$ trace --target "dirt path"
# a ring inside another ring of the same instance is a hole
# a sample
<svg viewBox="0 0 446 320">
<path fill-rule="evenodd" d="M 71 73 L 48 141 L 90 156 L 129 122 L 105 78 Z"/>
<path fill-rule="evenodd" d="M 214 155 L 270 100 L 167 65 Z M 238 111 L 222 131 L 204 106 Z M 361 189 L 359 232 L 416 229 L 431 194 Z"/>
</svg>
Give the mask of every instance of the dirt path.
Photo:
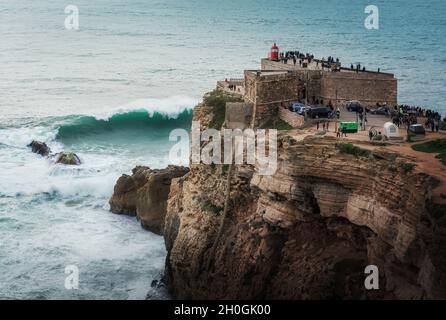
<svg viewBox="0 0 446 320">
<path fill-rule="evenodd" d="M 440 183 L 438 187 L 433 190 L 433 198 L 436 203 L 446 204 L 446 199 L 443 198 L 442 195 L 446 195 L 446 166 L 442 164 L 440 160 L 436 158 L 437 153 L 431 153 L 419 152 L 412 149 L 411 146 L 417 144 L 423 143 L 429 141 L 439 139 L 445 139 L 446 136 L 441 134 L 431 134 L 427 140 L 423 141 L 409 144 L 409 143 L 398 145 L 391 146 L 385 147 L 393 151 L 415 158 L 417 162 L 416 170 L 422 172 L 427 173 L 439 179 Z"/>
</svg>

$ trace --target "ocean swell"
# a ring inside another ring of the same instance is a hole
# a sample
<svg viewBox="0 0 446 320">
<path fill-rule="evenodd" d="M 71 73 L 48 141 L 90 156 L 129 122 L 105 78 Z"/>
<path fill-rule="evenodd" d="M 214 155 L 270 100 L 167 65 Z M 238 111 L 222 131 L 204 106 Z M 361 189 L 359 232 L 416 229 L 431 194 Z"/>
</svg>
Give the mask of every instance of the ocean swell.
<svg viewBox="0 0 446 320">
<path fill-rule="evenodd" d="M 192 113 L 191 109 L 185 109 L 174 117 L 158 112 L 151 113 L 146 110 L 136 110 L 123 113 L 118 113 L 113 115 L 107 119 L 102 119 L 92 116 L 72 116 L 64 121 L 58 128 L 56 138 L 62 141 L 74 138 L 96 135 L 115 133 L 122 133 L 126 131 L 141 131 L 150 132 L 170 130 L 174 128 L 189 128 L 192 120 Z"/>
</svg>

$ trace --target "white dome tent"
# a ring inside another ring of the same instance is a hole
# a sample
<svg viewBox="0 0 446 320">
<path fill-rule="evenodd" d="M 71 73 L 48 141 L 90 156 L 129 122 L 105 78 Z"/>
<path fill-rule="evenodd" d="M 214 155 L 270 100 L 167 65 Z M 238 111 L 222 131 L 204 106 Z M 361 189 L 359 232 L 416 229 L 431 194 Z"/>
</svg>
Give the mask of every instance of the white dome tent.
<svg viewBox="0 0 446 320">
<path fill-rule="evenodd" d="M 399 129 L 394 123 L 390 122 L 386 122 L 384 125 L 384 136 L 388 139 L 400 139 Z"/>
</svg>

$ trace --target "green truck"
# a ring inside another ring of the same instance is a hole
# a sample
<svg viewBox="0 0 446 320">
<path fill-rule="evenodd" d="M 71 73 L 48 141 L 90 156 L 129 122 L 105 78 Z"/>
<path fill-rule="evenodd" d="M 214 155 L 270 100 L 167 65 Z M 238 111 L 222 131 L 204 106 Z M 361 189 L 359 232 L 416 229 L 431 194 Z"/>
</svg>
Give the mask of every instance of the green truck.
<svg viewBox="0 0 446 320">
<path fill-rule="evenodd" d="M 340 129 L 342 133 L 344 128 L 347 133 L 357 133 L 358 131 L 358 123 L 356 122 L 340 122 Z"/>
</svg>

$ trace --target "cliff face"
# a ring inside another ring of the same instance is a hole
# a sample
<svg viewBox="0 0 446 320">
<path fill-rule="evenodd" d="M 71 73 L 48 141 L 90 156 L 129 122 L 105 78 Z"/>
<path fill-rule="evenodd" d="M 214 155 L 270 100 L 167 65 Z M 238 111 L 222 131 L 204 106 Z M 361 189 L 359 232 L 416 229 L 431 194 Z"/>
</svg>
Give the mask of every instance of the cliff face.
<svg viewBox="0 0 446 320">
<path fill-rule="evenodd" d="M 405 168 L 394 155 L 383 150 L 375 150 L 372 157 L 359 157 L 339 151 L 334 138 L 310 136 L 299 142 L 283 134 L 279 139 L 279 167 L 274 176 L 259 176 L 254 166 L 236 166 L 231 180 L 231 200 L 225 220 L 222 215 L 226 190 L 227 166 L 194 165 L 187 176 L 172 180 L 164 231 L 168 256 L 166 264 L 166 273 L 173 296 L 182 299 L 246 299 L 269 298 L 277 299 L 382 298 L 446 298 L 446 285 L 444 223 L 428 211 L 431 177 Z M 367 265 L 377 265 L 380 274 L 379 290 L 366 290 L 364 286 L 364 271 Z M 221 226 L 221 237 L 217 236 Z"/>
<path fill-rule="evenodd" d="M 113 195 L 110 200 L 110 209 L 113 213 L 133 215 L 137 216 L 143 227 L 155 233 L 161 234 L 164 228 L 164 223 L 166 212 L 167 202 L 172 178 L 184 176 L 188 172 L 188 168 L 174 166 L 170 166 L 164 169 L 158 170 L 153 170 L 147 167 L 138 166 L 134 168 L 131 176 L 124 175 L 119 178 L 115 186 Z"/>
</svg>

